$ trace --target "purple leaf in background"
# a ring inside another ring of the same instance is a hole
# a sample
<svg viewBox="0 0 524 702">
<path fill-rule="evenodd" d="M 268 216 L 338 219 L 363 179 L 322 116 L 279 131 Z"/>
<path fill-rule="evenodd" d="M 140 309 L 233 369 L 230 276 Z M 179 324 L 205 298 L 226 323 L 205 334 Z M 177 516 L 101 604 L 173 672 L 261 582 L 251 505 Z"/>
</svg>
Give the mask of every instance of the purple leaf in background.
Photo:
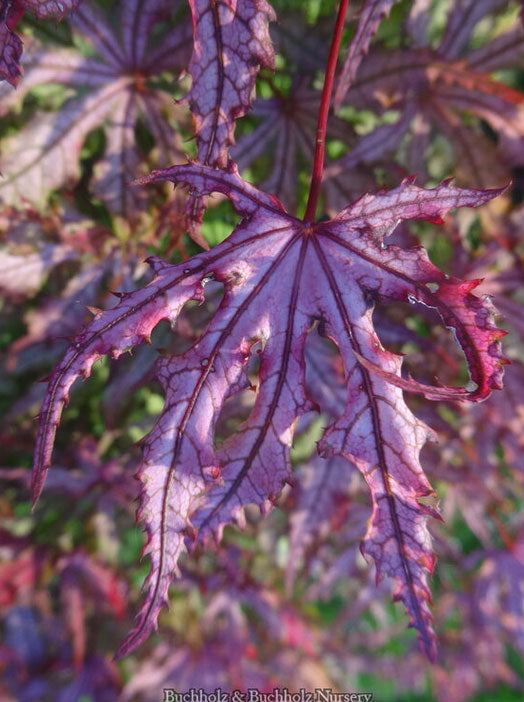
<svg viewBox="0 0 524 702">
<path fill-rule="evenodd" d="M 489 13 L 496 12 L 508 6 L 506 0 L 456 0 L 451 7 L 451 11 L 449 17 L 444 36 L 440 45 L 440 52 L 450 58 L 454 58 L 459 57 L 465 46 L 466 47 L 473 29 L 478 22 Z"/>
<path fill-rule="evenodd" d="M 145 204 L 138 191 L 128 185 L 139 174 L 144 158 L 136 141 L 135 133 L 138 117 L 143 116 L 156 144 L 159 162 L 166 164 L 181 161 L 180 138 L 170 127 L 170 117 L 178 110 L 169 96 L 147 82 L 166 70 L 177 75 L 187 64 L 191 40 L 189 22 L 182 16 L 179 25 L 160 37 L 155 46 L 146 51 L 147 41 L 160 10 L 166 7 L 165 0 L 152 0 L 145 11 L 141 0 L 118 2 L 112 11 L 118 13 L 118 28 L 113 28 L 106 15 L 93 3 L 85 2 L 71 17 L 72 30 L 93 48 L 95 56 L 87 57 L 75 50 L 35 50 L 28 60 L 25 77 L 17 93 L 0 96 L 0 111 L 4 113 L 23 99 L 31 89 L 39 85 L 56 84 L 69 87 L 78 92 L 80 96 L 69 98 L 57 112 L 38 115 L 13 137 L 4 140 L 2 170 L 4 177 L 0 183 L 0 197 L 6 204 L 16 204 L 24 197 L 40 204 L 46 201 L 50 191 L 78 180 L 80 152 L 87 134 L 96 127 L 104 125 L 106 140 L 105 156 L 96 164 L 93 180 L 94 192 L 113 213 L 133 219 L 138 216 Z"/>
<path fill-rule="evenodd" d="M 19 81 L 21 74 L 19 63 L 22 53 L 23 45 L 20 39 L 9 26 L 11 23 L 5 18 L 0 19 L 0 79 L 5 79 L 15 87 Z M 6 10 L 2 9 L 3 14 Z"/>
<path fill-rule="evenodd" d="M 241 172 L 255 164 L 258 157 L 271 152 L 273 156 L 269 175 L 259 186 L 265 190 L 276 195 L 291 213 L 296 212 L 298 177 L 300 161 L 312 163 L 315 146 L 314 136 L 319 102 L 319 93 L 307 87 L 305 79 L 293 83 L 289 95 L 285 95 L 274 86 L 275 96 L 270 99 L 256 99 L 250 114 L 261 120 L 260 124 L 251 132 L 243 136 L 231 150 L 231 154 Z M 336 190 L 345 203 L 353 189 L 361 193 L 362 187 L 357 175 L 345 174 L 344 180 L 340 181 L 332 176 L 326 183 L 324 189 L 326 198 L 330 201 Z M 349 132 L 347 123 L 333 116 L 329 123 L 327 139 L 347 140 Z"/>
<path fill-rule="evenodd" d="M 346 516 L 344 507 L 348 502 L 350 480 L 355 470 L 353 465 L 343 457 L 337 456 L 326 459 L 315 455 L 310 462 L 302 467 L 299 481 L 298 500 L 290 520 L 291 524 L 289 556 L 286 574 L 286 589 L 290 592 L 295 578 L 295 574 L 306 551 L 317 538 L 325 537 L 330 530 L 340 528 L 340 517 Z"/>
<path fill-rule="evenodd" d="M 25 10 L 29 11 L 40 19 L 55 18 L 62 19 L 65 15 L 78 7 L 82 0 L 16 0 L 18 4 L 24 7 Z"/>
<path fill-rule="evenodd" d="M 356 33 L 351 42 L 339 77 L 334 99 L 335 110 L 339 109 L 348 90 L 354 82 L 358 68 L 381 21 L 389 12 L 396 0 L 364 0 Z"/>
<path fill-rule="evenodd" d="M 476 187 L 493 187 L 509 183 L 509 166 L 524 164 L 524 104 L 521 92 L 509 87 L 487 73 L 514 65 L 524 46 L 524 33 L 519 23 L 483 46 L 472 51 L 467 47 L 476 24 L 488 13 L 498 11 L 507 4 L 500 1 L 475 2 L 471 0 L 453 4 L 441 44 L 437 49 L 430 48 L 427 34 L 431 9 L 423 2 L 413 3 L 406 25 L 414 47 L 389 50 L 382 48 L 372 51 L 361 65 L 344 98 L 345 103 L 361 109 L 370 109 L 380 114 L 397 109 L 401 115 L 395 124 L 382 124 L 363 136 L 352 151 L 329 167 L 326 176 L 334 175 L 340 179 L 351 174 L 356 164 L 383 160 L 386 153 L 394 153 L 406 137 L 410 138 L 411 169 L 420 170 L 419 162 L 425 170 L 424 151 L 429 145 L 429 126 L 434 126 L 450 141 L 455 151 L 457 173 L 461 184 Z M 481 120 L 486 121 L 498 135 L 498 141 L 489 138 L 481 128 Z"/>
<path fill-rule="evenodd" d="M 34 295 L 40 288 L 47 274 L 55 266 L 63 262 L 77 257 L 77 253 L 72 249 L 66 246 L 49 244 L 42 246 L 38 252 L 22 255 L 10 254 L 4 250 L 0 250 L 0 291 L 10 296 L 17 297 Z"/>
</svg>

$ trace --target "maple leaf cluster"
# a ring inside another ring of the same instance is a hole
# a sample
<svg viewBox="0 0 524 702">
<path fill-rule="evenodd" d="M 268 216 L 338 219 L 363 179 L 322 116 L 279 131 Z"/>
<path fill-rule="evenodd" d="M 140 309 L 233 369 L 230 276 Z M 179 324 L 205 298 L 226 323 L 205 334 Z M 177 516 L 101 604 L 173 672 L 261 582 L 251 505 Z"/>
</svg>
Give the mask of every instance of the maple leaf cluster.
<svg viewBox="0 0 524 702">
<path fill-rule="evenodd" d="M 223 689 L 345 686 L 365 671 L 396 679 L 398 690 L 421 690 L 429 670 L 438 699 L 467 700 L 485 684 L 520 686 L 503 646 L 524 650 L 522 535 L 522 363 L 522 212 L 519 176 L 523 161 L 523 97 L 515 71 L 524 46 L 521 18 L 507 3 L 458 1 L 442 20 L 440 3 L 367 0 L 351 8 L 346 20 L 352 31 L 335 78 L 333 108 L 325 133 L 327 160 L 318 203 L 308 192 L 309 171 L 324 138 L 315 121 L 327 102 L 319 81 L 336 18 L 330 7 L 299 17 L 281 1 L 189 0 L 188 7 L 165 1 L 18 2 L 2 4 L 0 115 L 3 126 L 0 191 L 2 317 L 7 329 L 2 358 L 10 462 L 0 473 L 13 495 L 32 495 L 26 533 L 0 526 L 8 560 L 0 566 L 0 604 L 5 614 L 5 661 L 16 660 L 17 672 L 2 682 L 7 694 L 25 689 L 20 679 L 31 675 L 41 695 L 54 694 L 58 681 L 43 680 L 50 644 L 57 652 L 53 669 L 76 671 L 61 695 L 151 700 L 160 687 Z M 136 549 L 124 557 L 119 540 L 136 498 L 148 562 L 139 569 Z M 116 659 L 150 650 L 125 687 L 117 664 L 97 654 L 120 643 Z M 46 537 L 46 511 L 74 501 L 72 535 L 54 520 Z M 419 652 L 387 602 L 401 601 L 419 641 Z M 92 632 L 104 614 L 119 622 L 120 642 Z M 372 655 L 400 635 L 410 656 Z M 333 593 L 340 603 L 329 632 L 319 624 Z M 513 333 L 502 354 L 496 308 Z M 23 619 L 33 649 L 26 656 L 15 629 Z M 59 615 L 49 613 L 50 573 L 54 573 Z M 164 613 L 171 583 L 185 603 Z M 21 20 L 25 52 L 14 26 L 26 10 L 37 18 Z M 70 431 L 57 432 L 64 407 L 72 402 L 64 417 Z M 34 445 L 32 477 L 23 466 Z M 166 639 L 155 646 L 159 616 Z M 437 551 L 442 568 L 432 588 Z M 124 566 L 138 569 L 125 585 Z M 461 528 L 471 535 L 476 547 L 466 545 Z M 38 430 L 29 418 L 38 405 Z M 363 613 L 381 625 L 370 630 Z M 94 376 L 83 389 L 74 381 Z"/>
</svg>

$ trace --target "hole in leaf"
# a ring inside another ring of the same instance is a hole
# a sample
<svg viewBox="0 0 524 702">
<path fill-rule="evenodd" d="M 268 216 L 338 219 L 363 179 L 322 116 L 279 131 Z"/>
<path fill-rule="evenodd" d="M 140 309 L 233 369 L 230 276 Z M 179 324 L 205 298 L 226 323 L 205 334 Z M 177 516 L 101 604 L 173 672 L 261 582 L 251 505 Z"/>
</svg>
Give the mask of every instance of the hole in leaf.
<svg viewBox="0 0 524 702">
<path fill-rule="evenodd" d="M 195 300 L 191 300 L 186 303 L 181 311 L 176 323 L 176 333 L 174 342 L 172 346 L 169 350 L 174 355 L 180 355 L 184 353 L 200 339 L 209 322 L 216 312 L 224 296 L 224 285 L 220 282 L 209 279 L 203 283 L 204 293 L 204 301 L 201 303 Z"/>
<path fill-rule="evenodd" d="M 246 387 L 240 389 L 229 397 L 223 404 L 215 428 L 215 446 L 219 445 L 231 436 L 237 432 L 242 423 L 248 419 L 254 406 L 259 385 L 260 355 L 263 347 L 262 342 L 257 342 L 251 347 L 248 359 L 244 367 Z"/>
<path fill-rule="evenodd" d="M 231 203 L 223 196 L 216 193 L 205 199 L 208 207 L 203 219 L 202 230 L 202 234 L 210 246 L 213 247 L 220 243 L 230 235 L 241 219 L 236 213 Z"/>
<path fill-rule="evenodd" d="M 328 338 L 320 335 L 322 324 L 317 322 L 307 336 L 305 347 L 306 375 L 306 386 L 308 394 L 318 405 L 321 411 L 332 417 L 338 418 L 342 414 L 346 400 L 345 378 L 344 365 L 338 346 Z"/>
<path fill-rule="evenodd" d="M 463 386 L 468 382 L 469 376 L 464 356 L 456 341 L 453 330 L 445 327 L 438 313 L 434 310 L 414 300 L 412 304 L 394 303 L 379 306 L 373 313 L 373 323 L 382 344 L 387 350 L 405 355 L 402 367 L 403 376 L 410 374 L 416 379 L 429 384 L 434 384 L 437 377 L 442 384 L 453 386 Z"/>
<path fill-rule="evenodd" d="M 134 134 L 137 145 L 143 155 L 149 154 L 155 145 L 154 135 L 153 137 L 152 133 L 143 117 L 139 117 L 135 125 Z"/>
<path fill-rule="evenodd" d="M 254 406 L 256 394 L 252 389 L 246 388 L 234 394 L 225 401 L 223 405 L 216 424 L 214 441 L 216 446 L 220 445 L 228 438 L 236 433 L 243 422 L 247 420 Z"/>
<path fill-rule="evenodd" d="M 110 361 L 111 365 L 110 376 L 102 398 L 102 405 L 104 417 L 108 428 L 116 428 L 124 414 L 132 413 L 134 408 L 143 407 L 147 414 L 157 415 L 161 410 L 161 406 L 148 406 L 147 397 L 143 394 L 154 379 L 154 365 L 158 357 L 158 348 L 165 348 L 170 345 L 173 335 L 168 324 L 162 322 L 154 329 L 151 345 L 143 344 L 134 349 L 132 355 L 127 354 L 116 361 Z M 141 394 L 142 400 L 136 395 Z"/>
</svg>

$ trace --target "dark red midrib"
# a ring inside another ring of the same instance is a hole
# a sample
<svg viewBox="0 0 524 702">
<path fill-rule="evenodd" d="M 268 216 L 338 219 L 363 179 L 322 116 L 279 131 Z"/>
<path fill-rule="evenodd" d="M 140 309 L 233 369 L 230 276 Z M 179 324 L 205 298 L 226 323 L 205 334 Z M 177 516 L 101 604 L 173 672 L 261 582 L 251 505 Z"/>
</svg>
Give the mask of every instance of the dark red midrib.
<svg viewBox="0 0 524 702">
<path fill-rule="evenodd" d="M 410 569 L 408 560 L 405 554 L 405 543 L 395 503 L 395 498 L 390 485 L 387 462 L 382 443 L 382 432 L 380 418 L 369 372 L 362 365 L 360 369 L 365 386 L 372 418 L 373 429 L 376 439 L 376 447 L 382 479 L 394 528 L 396 540 L 404 574 L 409 590 L 412 605 L 418 624 L 417 628 L 425 642 L 428 653 L 432 650 L 431 637 L 427 628 L 414 588 L 414 578 Z M 325 274 L 329 282 L 338 310 L 348 334 L 348 338 L 351 345 L 359 354 L 363 355 L 361 348 L 353 333 L 351 324 L 338 287 L 318 241 L 314 240 L 314 245 Z"/>
<path fill-rule="evenodd" d="M 200 526 L 201 532 L 211 520 L 235 493 L 237 489 L 247 474 L 267 433 L 279 400 L 283 385 L 285 381 L 293 335 L 293 325 L 301 278 L 309 238 L 303 236 L 302 246 L 293 284 L 293 291 L 288 310 L 288 315 L 285 344 L 282 356 L 283 362 L 280 368 L 277 386 L 271 404 L 267 413 L 263 429 L 254 444 L 243 467 L 226 493 Z"/>
<path fill-rule="evenodd" d="M 139 4 L 136 8 L 134 16 L 132 22 L 132 34 L 130 43 L 131 43 L 130 49 L 131 53 L 130 57 L 133 69 L 137 69 L 136 42 L 135 38 L 139 31 L 138 29 L 142 11 L 145 0 L 139 0 Z"/>
<path fill-rule="evenodd" d="M 50 394 L 43 428 L 38 435 L 44 437 L 51 431 L 55 434 L 57 429 L 50 430 L 50 410 L 54 404 L 60 381 L 70 368 L 87 349 L 91 344 L 115 326 L 147 305 L 156 297 L 163 294 L 186 278 L 186 274 L 182 274 L 175 280 L 156 291 L 150 296 L 130 309 L 98 331 L 78 348 L 76 352 L 57 377 Z M 287 226 L 266 231 L 229 247 L 226 251 L 210 257 L 202 264 L 192 269 L 188 276 L 202 271 L 208 266 L 236 249 L 247 245 L 263 237 L 288 230 L 294 226 L 291 224 Z M 47 446 L 46 442 L 42 441 L 38 452 L 37 471 L 45 470 L 43 455 Z M 62 406 L 66 401 L 61 401 Z"/>
<path fill-rule="evenodd" d="M 355 255 L 380 268 L 388 273 L 405 281 L 418 290 L 424 298 L 434 303 L 428 305 L 438 311 L 441 306 L 445 307 L 449 311 L 450 315 L 455 321 L 455 326 L 457 330 L 457 334 L 461 334 L 466 341 L 467 350 L 473 358 L 471 363 L 472 369 L 471 377 L 479 386 L 478 390 L 485 385 L 488 379 L 484 373 L 482 361 L 475 344 L 471 343 L 470 335 L 462 322 L 451 308 L 440 302 L 439 298 L 432 293 L 426 286 L 415 281 L 407 275 L 393 269 L 371 257 L 367 256 L 361 251 L 352 247 L 351 245 L 339 239 L 334 235 L 324 230 L 322 235 L 344 248 L 348 249 Z M 474 370 L 481 368 L 480 377 L 475 378 Z M 462 347 L 468 361 L 466 350 Z"/>
<path fill-rule="evenodd" d="M 121 171 L 118 177 L 120 181 L 120 198 L 119 196 L 121 210 L 124 216 L 129 216 L 128 207 L 128 195 L 132 196 L 127 185 L 128 182 L 126 173 L 128 172 L 128 151 L 126 141 L 126 133 L 131 115 L 137 110 L 136 95 L 134 91 L 129 91 L 124 118 L 124 127 L 119 129 L 120 135 L 120 149 Z"/>
<path fill-rule="evenodd" d="M 83 13 L 82 8 L 78 8 L 74 14 L 80 17 L 81 21 L 85 23 L 90 31 L 96 36 L 107 52 L 110 55 L 114 58 L 117 65 L 121 67 L 124 67 L 123 57 L 117 53 L 111 45 L 107 41 L 105 36 L 99 32 L 97 26 L 91 22 L 91 19 Z M 117 39 L 114 37 L 116 46 L 119 46 Z M 104 27 L 108 28 L 108 25 L 104 23 Z M 73 20 L 73 25 L 75 28 L 75 24 Z"/>
<path fill-rule="evenodd" d="M 213 127 L 204 162 L 207 165 L 216 165 L 214 164 L 209 164 L 215 142 L 219 124 L 220 111 L 222 103 L 224 88 L 224 71 L 222 31 L 220 22 L 220 18 L 218 6 L 218 0 L 210 0 L 211 7 L 210 12 L 212 13 L 217 49 L 216 53 L 218 66 L 217 69 L 218 77 L 217 94 L 214 111 Z"/>
<path fill-rule="evenodd" d="M 479 63 L 488 62 L 492 61 L 497 56 L 517 47 L 524 42 L 524 37 L 518 35 L 514 40 L 508 43 L 492 53 L 486 57 L 481 57 L 476 60 L 468 59 L 468 65 L 473 68 L 477 67 Z"/>
<path fill-rule="evenodd" d="M 276 194 L 280 194 L 283 186 L 285 173 L 287 168 L 289 167 L 290 156 L 289 149 L 286 145 L 291 145 L 289 130 L 290 125 L 286 119 L 284 126 L 286 147 L 284 150 L 284 156 L 283 160 L 279 164 L 279 176 L 277 180 L 276 186 Z"/>
<path fill-rule="evenodd" d="M 263 288 L 268 279 L 296 241 L 294 236 L 282 250 L 279 255 L 273 262 L 259 283 L 238 309 L 219 337 L 212 352 L 206 357 L 208 362 L 195 387 L 177 432 L 173 452 L 173 458 L 164 484 L 161 516 L 160 533 L 162 534 L 160 547 L 159 566 L 155 579 L 154 588 L 150 598 L 150 603 L 146 612 L 142 617 L 142 623 L 134 634 L 133 639 L 139 637 L 155 605 L 163 573 L 165 558 L 165 531 L 169 494 L 178 456 L 186 427 L 197 401 L 201 389 L 208 376 L 212 371 L 214 361 L 224 340 L 230 335 L 240 317 L 248 306 Z M 222 500 L 218 507 L 222 505 Z"/>
<path fill-rule="evenodd" d="M 469 17 L 473 11 L 476 4 L 472 1 L 468 8 L 464 11 L 461 10 L 461 14 L 460 21 L 456 25 L 454 31 L 451 32 L 449 36 L 451 38 L 444 37 L 441 45 L 446 41 L 450 48 L 453 49 L 453 45 L 461 31 L 462 27 L 468 22 Z M 468 33 L 471 34 L 471 33 L 473 29 Z"/>
</svg>

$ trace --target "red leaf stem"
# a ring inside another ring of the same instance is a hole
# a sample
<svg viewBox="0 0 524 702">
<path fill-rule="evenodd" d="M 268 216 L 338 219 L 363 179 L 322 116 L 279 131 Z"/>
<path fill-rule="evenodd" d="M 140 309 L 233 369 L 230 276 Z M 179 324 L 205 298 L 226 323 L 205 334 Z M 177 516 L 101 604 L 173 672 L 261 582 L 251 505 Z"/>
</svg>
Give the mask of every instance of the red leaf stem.
<svg viewBox="0 0 524 702">
<path fill-rule="evenodd" d="M 346 17 L 349 0 L 341 0 L 339 7 L 326 70 L 322 95 L 318 117 L 314 161 L 309 194 L 304 217 L 305 222 L 312 221 L 315 216 L 322 178 L 324 168 L 326 127 L 331 100 L 335 73 L 345 18 Z"/>
</svg>

